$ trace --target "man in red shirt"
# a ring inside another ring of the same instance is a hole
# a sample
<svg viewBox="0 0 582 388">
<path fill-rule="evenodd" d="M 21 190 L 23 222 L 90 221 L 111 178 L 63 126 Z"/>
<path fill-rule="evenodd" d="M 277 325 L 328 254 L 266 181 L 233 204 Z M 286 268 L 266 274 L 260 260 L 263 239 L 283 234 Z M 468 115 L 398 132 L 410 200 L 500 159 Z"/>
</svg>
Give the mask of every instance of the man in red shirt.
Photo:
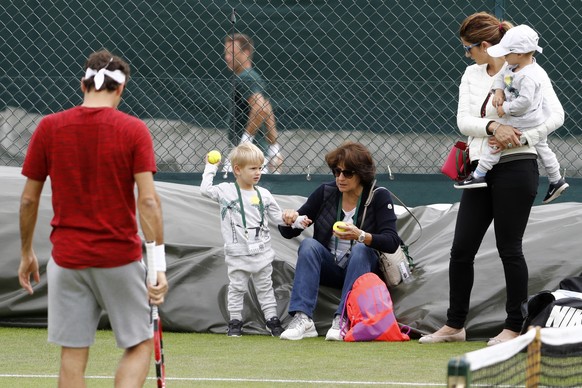
<svg viewBox="0 0 582 388">
<path fill-rule="evenodd" d="M 119 347 L 125 349 L 115 377 L 115 386 L 142 386 L 148 374 L 153 346 L 149 302 L 161 305 L 168 290 L 166 277 L 161 204 L 154 186 L 153 175 L 156 169 L 152 138 L 147 127 L 141 120 L 117 110 L 129 76 L 129 65 L 105 49 L 90 55 L 85 64 L 85 76 L 80 80 L 84 98 L 82 105 L 44 117 L 32 136 L 21 173 L 27 177 L 20 204 L 21 260 L 18 278 L 22 287 L 32 295 L 31 275 L 36 282 L 40 281 L 39 266 L 32 244 L 41 194 L 46 178 L 50 177 L 54 216 L 51 222 L 52 256 L 47 265 L 48 295 L 48 341 L 62 346 L 59 387 L 84 387 L 84 375 L 89 352 L 102 311 L 106 311 Z M 142 242 L 138 232 L 134 188 L 137 184 L 137 203 L 141 227 L 146 241 L 156 241 L 157 286 L 146 286 L 146 268 L 142 260 Z"/>
</svg>

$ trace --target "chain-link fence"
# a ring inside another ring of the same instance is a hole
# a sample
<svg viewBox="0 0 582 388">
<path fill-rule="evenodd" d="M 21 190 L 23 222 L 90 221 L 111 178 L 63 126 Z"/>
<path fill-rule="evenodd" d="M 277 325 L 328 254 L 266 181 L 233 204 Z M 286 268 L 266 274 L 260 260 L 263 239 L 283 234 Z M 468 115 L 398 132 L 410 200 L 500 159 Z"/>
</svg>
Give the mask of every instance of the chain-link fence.
<svg viewBox="0 0 582 388">
<path fill-rule="evenodd" d="M 225 152 L 230 148 L 227 138 L 232 112 L 233 78 L 225 63 L 224 37 L 234 31 L 248 34 L 255 40 L 254 67 L 264 78 L 279 132 L 284 174 L 328 173 L 322 155 L 346 139 L 357 140 L 367 145 L 373 153 L 380 173 L 437 173 L 452 141 L 463 138 L 456 127 L 458 84 L 467 62 L 458 37 L 458 25 L 467 15 L 484 9 L 516 24 L 528 23 L 540 33 L 543 52 L 537 60 L 548 72 L 567 114 L 564 126 L 549 137 L 550 144 L 569 176 L 582 176 L 580 118 L 582 9 L 579 0 L 527 1 L 492 0 L 480 2 L 452 1 L 302 1 L 129 0 L 3 1 L 0 8 L 1 76 L 0 105 L 0 165 L 21 166 L 30 136 L 42 115 L 80 104 L 82 96 L 78 85 L 86 55 L 103 47 L 126 59 L 132 67 L 132 77 L 120 108 L 145 120 L 155 139 L 159 171 L 202 172 L 205 152 L 215 148 Z"/>
</svg>

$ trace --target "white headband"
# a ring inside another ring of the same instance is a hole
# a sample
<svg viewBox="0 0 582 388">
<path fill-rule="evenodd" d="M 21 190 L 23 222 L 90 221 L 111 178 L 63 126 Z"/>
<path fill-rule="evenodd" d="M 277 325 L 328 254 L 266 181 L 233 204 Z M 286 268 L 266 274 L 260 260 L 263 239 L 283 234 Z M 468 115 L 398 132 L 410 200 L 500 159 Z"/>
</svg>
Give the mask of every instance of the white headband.
<svg viewBox="0 0 582 388">
<path fill-rule="evenodd" d="M 85 79 L 90 79 L 88 78 L 94 77 L 95 89 L 100 90 L 104 82 L 105 75 L 111 78 L 118 83 L 121 84 L 125 83 L 126 77 L 122 71 L 118 70 L 113 71 L 107 70 L 103 68 L 97 71 L 88 67 L 85 74 Z"/>
</svg>

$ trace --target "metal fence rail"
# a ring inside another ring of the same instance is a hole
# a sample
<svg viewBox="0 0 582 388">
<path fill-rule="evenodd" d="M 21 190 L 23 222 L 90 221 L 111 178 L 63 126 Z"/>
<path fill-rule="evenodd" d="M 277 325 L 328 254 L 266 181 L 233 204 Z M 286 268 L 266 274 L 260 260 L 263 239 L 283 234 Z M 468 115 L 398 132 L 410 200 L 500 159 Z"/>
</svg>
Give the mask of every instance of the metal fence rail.
<svg viewBox="0 0 582 388">
<path fill-rule="evenodd" d="M 0 165 L 21 166 L 32 131 L 42 116 L 81 103 L 79 84 L 83 62 L 89 53 L 103 47 L 126 59 L 132 67 L 132 77 L 120 109 L 141 117 L 149 126 L 154 135 L 159 171 L 202 172 L 204 154 L 214 147 L 226 153 L 230 147 L 226 135 L 230 123 L 232 79 L 224 59 L 224 37 L 233 31 L 250 34 L 255 41 L 254 66 L 267 82 L 267 91 L 273 105 L 284 159 L 283 174 L 327 173 L 323 154 L 346 139 L 361 141 L 373 151 L 380 173 L 437 173 L 452 141 L 463 137 L 458 131 L 455 118 L 459 80 L 469 62 L 464 58 L 457 30 L 465 15 L 485 9 L 517 24 L 527 23 L 539 31 L 544 52 L 537 59 L 549 74 L 566 112 L 566 124 L 548 138 L 568 176 L 582 177 L 581 92 L 580 40 L 582 25 L 582 11 L 577 0 L 485 1 L 476 8 L 471 2 L 445 1 L 268 1 L 152 0 L 106 1 L 35 1 L 3 1 L 0 7 L 0 64 Z"/>
</svg>

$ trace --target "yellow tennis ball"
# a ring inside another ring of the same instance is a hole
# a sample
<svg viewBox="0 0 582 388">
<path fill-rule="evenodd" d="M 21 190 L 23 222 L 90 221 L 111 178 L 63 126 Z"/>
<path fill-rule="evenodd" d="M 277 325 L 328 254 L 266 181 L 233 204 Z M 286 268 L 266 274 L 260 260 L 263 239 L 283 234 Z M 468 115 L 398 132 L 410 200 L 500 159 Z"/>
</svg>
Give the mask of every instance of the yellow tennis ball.
<svg viewBox="0 0 582 388">
<path fill-rule="evenodd" d="M 216 164 L 220 162 L 221 160 L 221 156 L 220 152 L 216 150 L 213 150 L 208 153 L 208 162 L 212 164 Z"/>
<path fill-rule="evenodd" d="M 346 223 L 342 221 L 336 221 L 333 226 L 333 230 L 337 231 L 338 232 L 344 232 L 345 230 Z"/>
</svg>

